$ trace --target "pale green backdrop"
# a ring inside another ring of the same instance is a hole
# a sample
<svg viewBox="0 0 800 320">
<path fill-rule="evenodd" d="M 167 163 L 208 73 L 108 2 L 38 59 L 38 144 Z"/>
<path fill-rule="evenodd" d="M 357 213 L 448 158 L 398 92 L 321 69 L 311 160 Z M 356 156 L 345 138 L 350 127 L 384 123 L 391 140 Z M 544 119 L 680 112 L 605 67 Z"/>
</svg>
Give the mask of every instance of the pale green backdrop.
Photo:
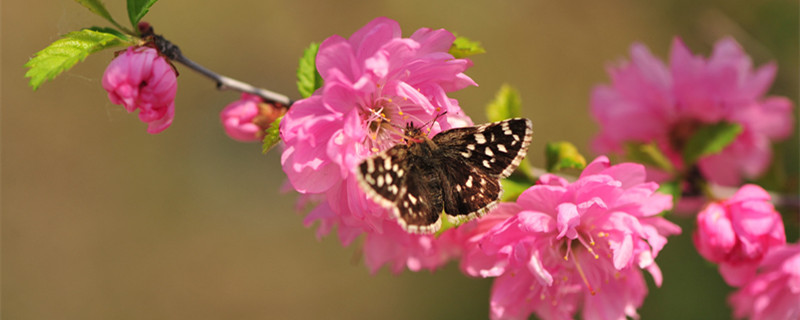
<svg viewBox="0 0 800 320">
<path fill-rule="evenodd" d="M 181 66 L 175 123 L 161 135 L 147 135 L 144 123 L 108 101 L 99 79 L 113 52 L 95 54 L 69 72 L 33 92 L 23 78 L 26 59 L 63 34 L 81 27 L 107 24 L 71 0 L 3 0 L 2 7 L 2 319 L 486 319 L 491 281 L 467 278 L 452 263 L 440 271 L 392 275 L 385 269 L 371 276 L 354 247 L 343 248 L 333 236 L 318 241 L 294 209 L 295 194 L 279 192 L 285 182 L 277 152 L 262 156 L 259 144 L 242 144 L 226 138 L 219 123 L 218 111 L 239 94 L 216 91 L 212 83 Z M 673 35 L 681 35 L 693 51 L 707 55 L 715 40 L 732 34 L 758 64 L 776 60 L 780 70 L 772 92 L 798 100 L 798 1 L 753 1 L 742 7 L 723 1 L 509 1 L 179 1 L 161 0 L 144 19 L 179 46 L 188 57 L 216 71 L 297 98 L 293 69 L 304 47 L 335 33 L 346 36 L 381 14 L 399 21 L 406 36 L 419 27 L 445 28 L 482 42 L 488 53 L 476 57 L 469 73 L 481 86 L 454 94 L 476 122 L 486 121 L 482 108 L 504 81 L 517 86 L 523 95 L 523 114 L 535 123 L 530 158 L 538 167 L 543 164 L 542 148 L 546 141 L 567 140 L 576 143 L 583 153 L 596 127 L 587 113 L 589 92 L 594 84 L 608 81 L 606 65 L 627 57 L 630 43 L 644 41 L 658 57 L 666 57 Z M 730 319 L 724 300 L 727 289 L 713 267 L 698 258 L 687 236 L 672 240 L 659 258 L 665 280 L 662 289 L 652 288 L 641 312 L 644 319 Z M 789 179 L 797 183 L 797 135 L 783 152 Z M 118 21 L 127 21 L 122 0 L 105 1 Z M 791 241 L 797 239 L 797 213 L 786 222 Z M 691 231 L 691 221 L 683 221 L 687 233 Z"/>
</svg>

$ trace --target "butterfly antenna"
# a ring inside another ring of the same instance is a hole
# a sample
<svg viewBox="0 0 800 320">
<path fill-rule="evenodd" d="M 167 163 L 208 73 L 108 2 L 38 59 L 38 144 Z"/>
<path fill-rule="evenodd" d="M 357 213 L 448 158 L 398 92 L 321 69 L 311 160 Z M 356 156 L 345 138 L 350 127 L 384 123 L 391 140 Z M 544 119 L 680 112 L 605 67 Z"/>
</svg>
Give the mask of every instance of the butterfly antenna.
<svg viewBox="0 0 800 320">
<path fill-rule="evenodd" d="M 432 119 L 427 122 L 420 127 L 421 128 L 423 128 L 429 125 L 431 126 L 429 127 L 428 127 L 425 133 L 427 135 L 432 129 L 433 124 L 442 116 L 448 113 L 445 111 L 438 114 Z"/>
</svg>

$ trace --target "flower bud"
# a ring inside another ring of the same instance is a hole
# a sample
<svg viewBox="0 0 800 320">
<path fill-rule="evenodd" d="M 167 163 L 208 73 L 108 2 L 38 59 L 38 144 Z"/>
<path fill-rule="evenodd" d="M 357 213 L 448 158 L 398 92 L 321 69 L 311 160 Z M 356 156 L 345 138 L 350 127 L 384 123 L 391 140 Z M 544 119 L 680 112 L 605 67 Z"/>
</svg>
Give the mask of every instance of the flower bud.
<svg viewBox="0 0 800 320">
<path fill-rule="evenodd" d="M 242 92 L 240 99 L 229 104 L 224 108 L 220 114 L 220 119 L 227 135 L 235 140 L 245 142 L 258 141 L 262 139 L 265 132 L 275 120 L 285 113 L 286 108 L 279 104 L 275 103 L 273 104 L 264 102 L 259 96 Z"/>
<path fill-rule="evenodd" d="M 102 81 L 103 88 L 108 92 L 108 96 L 112 103 L 123 105 L 128 112 L 139 110 L 139 117 L 141 121 L 148 123 L 147 132 L 153 134 L 163 131 L 171 124 L 174 116 L 174 101 L 177 89 L 176 73 L 171 64 L 154 49 L 147 47 L 130 47 L 115 58 L 105 70 Z"/>
<path fill-rule="evenodd" d="M 709 261 L 720 264 L 720 272 L 727 283 L 732 286 L 740 286 L 751 278 L 764 255 L 772 248 L 786 244 L 783 222 L 780 215 L 770 202 L 770 195 L 760 187 L 755 185 L 745 185 L 731 198 L 723 201 L 710 203 L 697 217 L 698 226 L 693 236 L 694 243 L 699 253 Z"/>
</svg>

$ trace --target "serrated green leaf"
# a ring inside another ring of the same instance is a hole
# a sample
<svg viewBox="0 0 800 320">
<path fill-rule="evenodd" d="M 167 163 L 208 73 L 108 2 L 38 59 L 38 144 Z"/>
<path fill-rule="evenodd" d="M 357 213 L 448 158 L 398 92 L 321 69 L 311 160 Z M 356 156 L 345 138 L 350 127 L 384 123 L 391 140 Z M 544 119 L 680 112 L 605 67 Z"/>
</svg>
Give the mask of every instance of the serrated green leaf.
<svg viewBox="0 0 800 320">
<path fill-rule="evenodd" d="M 281 140 L 280 135 L 279 128 L 280 130 L 280 124 L 282 120 L 283 116 L 281 116 L 271 123 L 269 128 L 266 131 L 265 135 L 263 139 L 262 152 L 265 154 L 272 148 Z"/>
<path fill-rule="evenodd" d="M 485 53 L 485 50 L 479 42 L 470 40 L 468 38 L 459 36 L 454 41 L 449 50 L 449 53 L 458 59 L 468 57 L 477 54 Z"/>
<path fill-rule="evenodd" d="M 687 167 L 691 167 L 701 157 L 717 153 L 721 151 L 736 139 L 736 137 L 743 131 L 743 127 L 736 123 L 723 122 L 713 124 L 700 127 L 691 137 L 686 144 L 682 153 L 684 162 Z"/>
<path fill-rule="evenodd" d="M 300 58 L 297 73 L 297 84 L 298 90 L 303 98 L 306 98 L 310 96 L 319 88 L 323 86 L 323 80 L 318 72 L 316 68 L 315 61 L 316 55 L 319 48 L 319 43 L 311 43 L 308 48 L 304 50 L 303 56 Z"/>
<path fill-rule="evenodd" d="M 503 84 L 497 93 L 493 101 L 488 104 L 486 108 L 487 119 L 491 122 L 494 122 L 521 116 L 521 99 L 518 90 L 507 84 Z"/>
<path fill-rule="evenodd" d="M 646 144 L 640 143 L 628 143 L 625 145 L 626 153 L 626 158 L 631 161 L 654 167 L 665 171 L 669 173 L 674 173 L 675 169 L 672 163 L 661 151 L 655 143 L 650 143 Z"/>
<path fill-rule="evenodd" d="M 127 42 L 131 42 L 130 37 L 114 28 L 104 27 L 93 26 L 88 28 L 84 28 L 84 30 L 90 30 L 102 33 L 106 33 L 115 35 L 116 36 L 122 40 Z"/>
<path fill-rule="evenodd" d="M 116 21 L 112 18 L 110 14 L 105 7 L 101 0 L 77 0 L 75 1 L 87 8 L 92 12 L 104 18 L 113 24 L 118 25 Z"/>
<path fill-rule="evenodd" d="M 55 78 L 58 75 L 74 66 L 77 62 L 82 61 L 90 54 L 107 48 L 129 44 L 125 41 L 114 34 L 87 29 L 82 30 L 69 33 L 39 52 L 24 65 L 29 69 L 24 76 L 31 78 L 30 84 L 35 91 L 46 80 Z"/>
<path fill-rule="evenodd" d="M 563 142 L 549 142 L 546 146 L 546 167 L 549 172 L 554 172 L 569 168 L 580 170 L 584 169 L 586 165 L 586 160 L 578 151 L 576 147 L 571 143 L 561 141 Z"/>
<path fill-rule="evenodd" d="M 128 14 L 129 18 L 134 30 L 138 30 L 137 24 L 148 12 L 150 8 L 158 0 L 127 0 L 127 6 Z"/>
</svg>

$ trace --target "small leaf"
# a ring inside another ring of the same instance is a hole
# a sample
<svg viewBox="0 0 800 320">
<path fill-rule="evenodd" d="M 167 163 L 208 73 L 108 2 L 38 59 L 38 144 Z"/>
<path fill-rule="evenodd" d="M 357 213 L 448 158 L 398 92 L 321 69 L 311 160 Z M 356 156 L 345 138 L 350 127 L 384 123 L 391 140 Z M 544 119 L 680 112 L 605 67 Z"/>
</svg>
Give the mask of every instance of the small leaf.
<svg viewBox="0 0 800 320">
<path fill-rule="evenodd" d="M 454 41 L 449 50 L 449 53 L 458 59 L 468 57 L 477 54 L 485 53 L 485 49 L 481 46 L 480 42 L 469 40 L 468 38 L 459 36 Z"/>
<path fill-rule="evenodd" d="M 486 108 L 487 119 L 491 122 L 494 122 L 521 116 L 521 100 L 519 92 L 511 86 L 507 84 L 503 84 L 497 93 L 493 101 L 488 104 Z"/>
<path fill-rule="evenodd" d="M 662 182 L 657 190 L 657 192 L 664 194 L 671 195 L 673 203 L 673 210 L 676 206 L 680 199 L 682 193 L 681 184 L 681 180 L 676 180 L 674 181 Z"/>
<path fill-rule="evenodd" d="M 661 151 L 655 143 L 642 144 L 644 143 L 629 143 L 625 145 L 626 153 L 626 158 L 632 161 L 654 167 L 665 171 L 669 173 L 674 173 L 675 169 L 672 163 Z"/>
<path fill-rule="evenodd" d="M 283 116 L 281 116 L 271 123 L 269 128 L 266 131 L 266 133 L 263 139 L 262 152 L 265 154 L 272 148 L 281 140 L 280 135 L 280 124 L 282 120 Z"/>
<path fill-rule="evenodd" d="M 512 174 L 510 178 L 513 179 L 517 177 L 523 178 L 527 180 L 532 183 L 536 183 L 539 178 L 533 168 L 527 160 L 523 158 L 523 160 L 517 168 Z"/>
<path fill-rule="evenodd" d="M 317 89 L 322 87 L 323 83 L 323 80 L 316 69 L 315 60 L 319 45 L 318 43 L 311 43 L 307 49 L 305 49 L 303 55 L 299 61 L 297 72 L 297 82 L 298 90 L 303 98 L 306 98 L 312 95 Z"/>
<path fill-rule="evenodd" d="M 696 161 L 702 157 L 720 152 L 731 143 L 732 143 L 739 134 L 743 131 L 743 127 L 739 124 L 726 122 L 722 121 L 715 124 L 707 125 L 699 128 L 691 137 L 686 144 L 682 153 L 685 166 L 690 168 Z"/>
<path fill-rule="evenodd" d="M 441 214 L 442 216 L 442 223 L 440 229 L 433 235 L 437 238 L 446 231 L 450 229 L 454 228 L 461 224 L 460 222 L 450 218 L 442 212 Z"/>
<path fill-rule="evenodd" d="M 546 144 L 546 167 L 549 172 L 554 172 L 569 168 L 580 170 L 584 169 L 586 165 L 586 160 L 578 151 L 574 145 L 568 142 L 551 142 Z"/>
<path fill-rule="evenodd" d="M 74 66 L 77 62 L 82 61 L 90 54 L 104 49 L 117 46 L 129 45 L 131 44 L 113 34 L 86 29 L 65 34 L 61 39 L 57 40 L 44 49 L 39 52 L 24 65 L 29 69 L 24 76 L 31 78 L 30 84 L 35 91 L 46 80 L 55 78 L 58 75 Z"/>
<path fill-rule="evenodd" d="M 92 12 L 104 18 L 113 24 L 118 25 L 117 23 L 111 16 L 105 7 L 103 3 L 99 0 L 77 0 L 75 1 L 87 8 Z"/>
<path fill-rule="evenodd" d="M 501 197 L 500 201 L 505 202 L 512 202 L 516 201 L 520 194 L 532 186 L 533 184 L 527 181 L 518 181 L 514 179 L 504 179 L 500 181 L 503 189 L 503 193 Z"/>
<path fill-rule="evenodd" d="M 127 6 L 128 14 L 129 18 L 134 30 L 138 30 L 137 24 L 148 12 L 150 8 L 158 0 L 127 0 Z"/>
<path fill-rule="evenodd" d="M 102 33 L 106 33 L 115 35 L 116 36 L 122 40 L 127 42 L 131 42 L 130 37 L 127 35 L 113 28 L 93 26 L 88 28 L 84 28 L 84 30 L 90 30 Z"/>
</svg>

